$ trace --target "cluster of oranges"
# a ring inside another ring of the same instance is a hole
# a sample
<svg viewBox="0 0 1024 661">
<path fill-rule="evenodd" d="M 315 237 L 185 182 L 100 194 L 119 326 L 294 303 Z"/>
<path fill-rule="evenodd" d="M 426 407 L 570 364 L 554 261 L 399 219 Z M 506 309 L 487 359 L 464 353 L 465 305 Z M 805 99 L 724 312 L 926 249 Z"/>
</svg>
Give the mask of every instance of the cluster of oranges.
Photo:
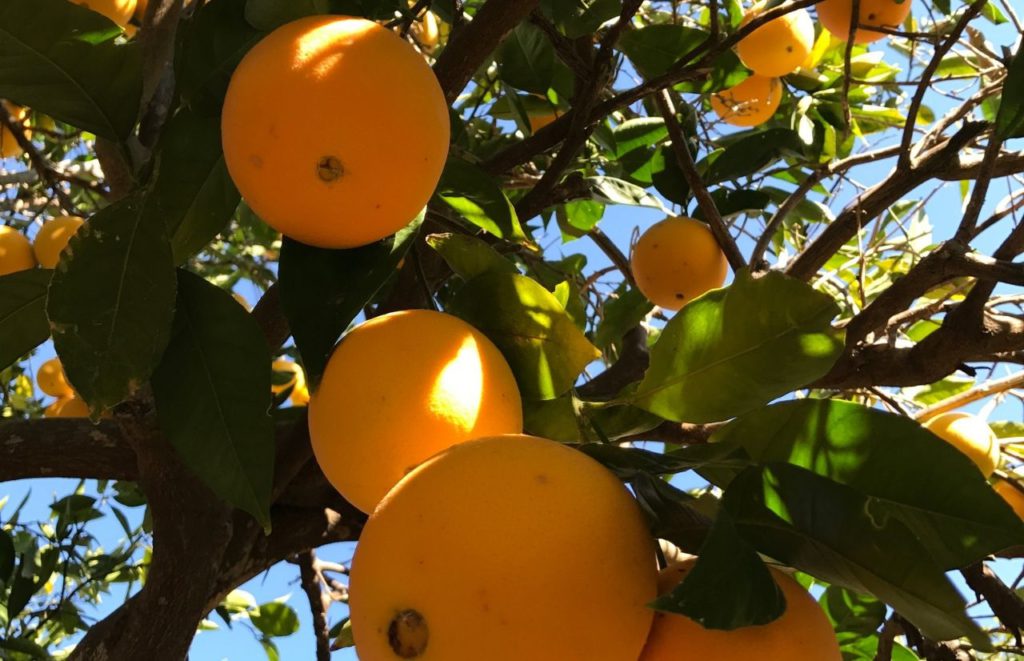
<svg viewBox="0 0 1024 661">
<path fill-rule="evenodd" d="M 722 120 L 733 125 L 745 127 L 759 126 L 771 118 L 781 103 L 783 87 L 779 79 L 800 69 L 812 68 L 814 63 L 812 52 L 815 41 L 814 23 L 807 9 L 798 9 L 772 20 L 757 28 L 737 44 L 736 50 L 741 62 L 754 73 L 734 87 L 712 95 L 710 99 L 711 107 Z M 896 30 L 909 14 L 912 3 L 908 0 L 860 0 L 854 40 L 858 44 L 873 42 L 885 36 L 884 29 Z M 853 0 L 824 0 L 815 6 L 818 18 L 823 27 L 837 39 L 845 41 L 850 38 L 854 9 Z M 741 25 L 749 23 L 775 4 L 762 0 L 746 12 Z"/>
<path fill-rule="evenodd" d="M 83 224 L 83 220 L 75 216 L 59 216 L 45 222 L 40 228 L 31 242 L 24 234 L 9 226 L 0 226 L 0 276 L 33 268 L 39 265 L 45 268 L 55 268 L 70 239 Z"/>
</svg>

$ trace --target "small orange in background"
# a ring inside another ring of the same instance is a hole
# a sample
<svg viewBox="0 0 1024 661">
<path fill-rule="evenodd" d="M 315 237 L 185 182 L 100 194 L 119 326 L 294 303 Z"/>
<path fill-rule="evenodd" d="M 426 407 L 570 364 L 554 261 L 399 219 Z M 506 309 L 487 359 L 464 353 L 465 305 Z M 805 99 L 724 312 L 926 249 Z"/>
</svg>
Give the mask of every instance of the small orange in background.
<svg viewBox="0 0 1024 661">
<path fill-rule="evenodd" d="M 810 594 L 793 579 L 781 571 L 769 568 L 786 600 L 786 609 L 781 617 L 766 625 L 743 627 L 729 631 L 707 629 L 689 617 L 660 611 L 655 617 L 647 643 L 638 661 L 751 661 L 758 658 L 767 661 L 840 661 L 842 657 L 836 635 L 826 615 Z M 659 575 L 659 593 L 666 594 L 678 585 L 695 563 L 696 559 L 689 559 L 667 566 Z"/>
<path fill-rule="evenodd" d="M 29 239 L 22 233 L 9 226 L 0 226 L 0 276 L 36 267 L 36 262 Z"/>
<path fill-rule="evenodd" d="M 37 371 L 36 378 L 37 385 L 42 392 L 52 397 L 61 398 L 67 398 L 71 397 L 75 394 L 65 375 L 61 362 L 58 358 L 53 358 L 44 362 Z"/>
<path fill-rule="evenodd" d="M 911 12 L 912 0 L 860 0 L 858 25 L 898 29 Z M 849 38 L 853 8 L 852 0 L 824 0 L 815 6 L 820 23 L 831 33 L 840 40 L 845 41 Z M 870 43 L 885 37 L 886 33 L 870 29 L 858 28 L 853 41 L 858 44 Z"/>
<path fill-rule="evenodd" d="M 549 113 L 540 111 L 528 113 L 528 119 L 531 133 L 535 133 L 541 129 L 553 123 L 561 114 L 557 108 L 552 108 Z"/>
<path fill-rule="evenodd" d="M 1004 479 L 1000 478 L 995 481 L 993 486 L 994 490 L 1001 496 L 1014 511 L 1018 517 L 1024 520 L 1024 491 L 1018 486 Z"/>
<path fill-rule="evenodd" d="M 695 219 L 684 217 L 670 217 L 650 227 L 640 238 L 634 247 L 631 262 L 631 269 L 638 288 L 653 303 L 667 310 L 677 310 L 707 291 L 720 287 L 724 284 L 728 271 L 727 259 L 707 225 Z"/>
<path fill-rule="evenodd" d="M 121 27 L 125 27 L 131 19 L 136 10 L 136 0 L 76 0 L 76 3 L 98 13 L 102 14 Z"/>
<path fill-rule="evenodd" d="M 361 661 L 394 661 L 406 659 L 457 661 L 635 661 L 643 646 L 655 612 L 646 606 L 656 595 L 655 545 L 640 509 L 625 487 L 611 472 L 583 453 L 553 441 L 530 436 L 510 435 L 475 440 L 453 446 L 429 459 L 403 478 L 379 505 L 363 529 L 352 564 L 349 601 L 356 651 Z"/>
<path fill-rule="evenodd" d="M 447 157 L 450 129 L 448 106 L 434 73 L 414 47 L 385 27 L 359 17 L 311 16 L 288 23 L 270 33 L 246 54 L 231 78 L 222 113 L 222 140 L 226 164 L 232 179 L 253 211 L 273 228 L 298 241 L 323 248 L 350 248 L 368 244 L 390 235 L 410 223 L 431 198 Z"/>
<path fill-rule="evenodd" d="M 758 28 L 738 43 L 736 47 L 737 53 L 744 65 L 758 75 L 768 77 L 778 77 L 787 75 L 797 70 L 807 58 L 813 49 L 815 38 L 814 23 L 808 11 L 804 9 L 798 9 L 770 21 Z M 745 13 L 741 27 L 762 14 L 766 3 L 762 0 Z"/>
<path fill-rule="evenodd" d="M 0 125 L 0 158 L 18 158 L 24 151 L 13 133 L 8 129 L 6 125 Z M 23 126 L 29 112 L 27 108 L 21 107 L 6 101 L 1 101 L 2 105 L 15 123 Z"/>
<path fill-rule="evenodd" d="M 85 401 L 81 399 L 77 394 L 70 397 L 62 397 L 48 407 L 44 411 L 44 416 L 50 418 L 80 418 L 89 417 L 89 408 Z"/>
<path fill-rule="evenodd" d="M 990 477 L 999 464 L 1001 457 L 1001 448 L 997 437 L 985 421 L 978 417 L 967 412 L 951 411 L 931 418 L 924 423 L 924 427 L 955 447 L 973 461 L 986 477 Z"/>
<path fill-rule="evenodd" d="M 745 79 L 734 87 L 712 94 L 710 98 L 710 105 L 717 115 L 728 124 L 743 127 L 752 127 L 761 125 L 771 119 L 781 103 L 782 95 L 782 85 L 778 79 L 759 76 L 755 74 Z"/>
<path fill-rule="evenodd" d="M 80 229 L 84 222 L 82 218 L 74 216 L 59 216 L 44 223 L 34 238 L 33 249 L 37 262 L 45 268 L 55 268 L 71 237 Z"/>
<path fill-rule="evenodd" d="M 297 363 L 287 359 L 278 359 L 273 362 L 272 369 L 275 373 L 275 377 L 271 387 L 272 394 L 278 395 L 291 387 L 289 398 L 292 404 L 296 406 L 305 406 L 310 398 L 307 382 L 302 366 Z M 285 375 L 290 375 L 285 381 Z"/>
</svg>

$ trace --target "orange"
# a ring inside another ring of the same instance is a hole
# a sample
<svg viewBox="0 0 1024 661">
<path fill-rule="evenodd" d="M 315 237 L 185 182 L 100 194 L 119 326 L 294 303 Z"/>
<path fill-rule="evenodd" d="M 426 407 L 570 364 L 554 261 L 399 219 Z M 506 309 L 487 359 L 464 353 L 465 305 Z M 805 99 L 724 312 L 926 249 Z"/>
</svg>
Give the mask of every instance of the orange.
<svg viewBox="0 0 1024 661">
<path fill-rule="evenodd" d="M 722 286 L 727 275 L 728 264 L 725 256 L 707 225 L 699 221 L 685 217 L 669 217 L 650 227 L 640 238 L 634 247 L 631 262 L 632 273 L 639 289 L 651 302 L 667 310 L 677 310 L 705 292 Z"/>
<path fill-rule="evenodd" d="M 1010 483 L 1009 481 L 1002 479 L 998 479 L 993 486 L 994 490 L 1010 505 L 1019 518 L 1024 519 L 1024 491 Z"/>
<path fill-rule="evenodd" d="M 124 27 L 131 19 L 136 10 L 136 0 L 76 0 L 77 4 L 92 10 L 105 16 L 118 25 Z"/>
<path fill-rule="evenodd" d="M 745 627 L 728 631 L 707 629 L 685 616 L 662 612 L 656 614 L 649 638 L 638 661 L 749 661 L 753 659 L 776 661 L 840 661 L 842 657 L 836 637 L 828 618 L 811 595 L 794 580 L 783 572 L 773 569 L 772 573 L 786 600 L 786 610 L 780 618 L 766 625 Z M 677 586 L 696 561 L 690 559 L 668 566 L 659 577 L 659 588 L 662 595 Z"/>
<path fill-rule="evenodd" d="M 44 416 L 51 418 L 76 418 L 89 417 L 89 409 L 85 401 L 76 395 L 69 397 L 62 397 L 48 407 L 44 411 Z"/>
<path fill-rule="evenodd" d="M 71 237 L 77 232 L 84 222 L 82 218 L 74 216 L 61 216 L 52 219 L 43 224 L 34 239 L 33 250 L 38 263 L 45 268 L 55 268 Z"/>
<path fill-rule="evenodd" d="M 758 126 L 768 121 L 779 107 L 782 97 L 782 85 L 778 79 L 752 75 L 733 87 L 710 95 L 710 106 L 722 120 L 729 124 L 744 127 Z"/>
<path fill-rule="evenodd" d="M 133 16 L 135 21 L 140 25 L 142 24 L 148 4 L 149 0 L 137 0 L 135 10 Z"/>
<path fill-rule="evenodd" d="M 58 358 L 53 358 L 44 362 L 37 371 L 36 380 L 40 390 L 47 395 L 58 398 L 68 398 L 74 396 L 74 391 L 68 382 L 60 361 Z"/>
<path fill-rule="evenodd" d="M 428 10 L 423 13 L 420 19 L 412 24 L 410 32 L 424 51 L 431 52 L 436 48 L 439 42 L 440 34 L 440 29 L 438 20 L 435 14 Z"/>
<path fill-rule="evenodd" d="M 656 594 L 655 546 L 640 510 L 623 485 L 609 471 L 582 453 L 553 441 L 524 435 L 485 438 L 457 445 L 433 457 L 402 480 L 381 503 L 363 529 L 352 564 L 350 608 L 356 651 L 362 661 L 434 660 L 443 661 L 634 661 L 642 648 L 654 614 L 646 605 Z"/>
<path fill-rule="evenodd" d="M 26 236 L 10 226 L 0 226 L 0 276 L 32 268 L 36 265 L 31 244 Z"/>
<path fill-rule="evenodd" d="M 281 383 L 277 383 L 277 377 L 272 384 L 271 389 L 273 394 L 279 394 L 291 387 L 289 398 L 294 406 L 303 406 L 308 403 L 310 396 L 303 368 L 298 364 L 286 359 L 279 359 L 274 361 L 272 368 L 275 373 L 289 373 L 291 378 Z"/>
<path fill-rule="evenodd" d="M 807 59 L 813 48 L 815 37 L 814 24 L 809 13 L 804 9 L 799 9 L 772 20 L 758 28 L 738 43 L 736 49 L 743 64 L 760 76 L 771 77 L 785 76 L 795 71 Z M 765 1 L 756 4 L 746 12 L 741 25 L 746 24 L 764 11 Z"/>
<path fill-rule="evenodd" d="M 986 477 L 991 476 L 1000 461 L 1001 449 L 997 438 L 985 421 L 969 413 L 953 411 L 941 414 L 928 420 L 924 424 L 925 428 L 951 444 L 977 464 L 979 468 Z"/>
<path fill-rule="evenodd" d="M 528 119 L 531 133 L 535 133 L 546 126 L 554 122 L 561 114 L 556 108 L 548 112 L 532 112 L 528 113 Z"/>
<path fill-rule="evenodd" d="M 893 29 L 898 28 L 911 12 L 911 0 L 860 0 L 858 24 Z M 816 5 L 819 21 L 828 31 L 841 40 L 846 41 L 849 37 L 853 7 L 851 0 L 824 0 Z M 885 37 L 885 33 L 874 30 L 859 28 L 856 32 L 854 42 L 860 44 L 869 43 Z"/>
<path fill-rule="evenodd" d="M 348 248 L 368 244 L 394 233 L 412 221 L 432 196 L 445 162 L 449 139 L 449 116 L 446 101 L 433 72 L 413 46 L 388 29 L 366 19 L 331 16 L 310 16 L 277 28 L 247 53 L 231 78 L 222 113 L 222 140 L 228 172 L 254 212 L 277 230 L 303 243 L 326 248 Z M 272 98 L 285 103 L 267 103 Z"/>
<path fill-rule="evenodd" d="M 271 391 L 275 395 L 295 386 L 298 381 L 298 375 L 301 370 L 300 366 L 290 360 L 282 358 L 275 360 L 272 364 L 272 371 L 275 373 L 272 380 Z"/>
<path fill-rule="evenodd" d="M 314 453 L 327 478 L 342 495 L 362 511 L 369 513 L 400 478 L 426 458 L 452 445 L 482 436 L 522 432 L 522 402 L 512 371 L 498 349 L 484 335 L 465 322 L 447 314 L 423 310 L 394 312 L 369 320 L 347 334 L 330 357 L 319 387 L 310 400 L 309 423 Z"/>
<path fill-rule="evenodd" d="M 24 151 L 12 132 L 3 124 L 0 128 L 0 158 L 15 158 L 20 156 Z M 23 125 L 28 112 L 26 108 L 21 107 L 3 100 L 1 103 L 14 122 Z"/>
</svg>

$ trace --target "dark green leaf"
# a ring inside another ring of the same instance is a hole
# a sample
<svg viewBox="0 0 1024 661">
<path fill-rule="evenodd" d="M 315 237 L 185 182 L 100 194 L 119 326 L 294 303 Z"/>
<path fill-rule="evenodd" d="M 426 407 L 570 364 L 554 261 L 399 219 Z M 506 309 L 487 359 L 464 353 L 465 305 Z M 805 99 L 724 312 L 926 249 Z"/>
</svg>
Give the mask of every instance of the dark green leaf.
<svg viewBox="0 0 1024 661">
<path fill-rule="evenodd" d="M 729 144 L 722 153 L 710 163 L 703 178 L 707 185 L 740 178 L 760 171 L 770 164 L 786 156 L 803 156 L 804 146 L 797 132 L 787 128 L 774 128 L 749 134 Z"/>
<path fill-rule="evenodd" d="M 71 384 L 95 412 L 114 406 L 138 390 L 149 378 L 160 359 L 169 337 L 175 298 L 175 278 L 170 246 L 162 222 L 143 213 L 143 205 L 138 197 L 132 197 L 105 208 L 89 219 L 72 238 L 53 276 L 48 293 L 47 310 L 55 347 Z"/>
<path fill-rule="evenodd" d="M 774 271 L 755 279 L 745 270 L 740 272 L 731 286 L 709 292 L 686 306 L 667 324 L 651 352 L 651 364 L 637 391 L 626 399 L 666 419 L 698 423 L 723 420 L 756 408 L 827 373 L 842 349 L 842 343 L 829 326 L 839 309 L 830 297 L 812 289 L 809 285 Z"/>
<path fill-rule="evenodd" d="M 499 74 L 503 82 L 515 88 L 544 96 L 553 83 L 556 65 L 556 55 L 553 47 L 547 37 L 540 29 L 524 21 L 515 28 L 498 49 L 497 58 Z"/>
<path fill-rule="evenodd" d="M 618 47 L 633 63 L 639 73 L 646 79 L 665 73 L 678 60 L 692 51 L 708 38 L 708 34 L 700 30 L 668 23 L 649 25 L 638 30 L 628 30 L 619 38 Z"/>
<path fill-rule="evenodd" d="M 30 269 L 0 276 L 0 370 L 8 367 L 48 338 L 50 333 L 45 311 L 47 289 L 53 271 L 41 269 Z"/>
<path fill-rule="evenodd" d="M 157 171 L 152 189 L 146 200 L 146 214 L 156 214 L 165 225 L 171 240 L 174 263 L 179 264 L 209 243 L 227 224 L 239 202 L 240 196 L 229 176 L 224 162 L 221 144 L 219 119 L 202 117 L 185 108 L 165 125 L 157 153 Z"/>
<path fill-rule="evenodd" d="M 173 337 L 152 380 L 160 426 L 186 465 L 224 500 L 250 513 L 268 528 L 274 457 L 274 427 L 268 412 L 271 399 L 271 356 L 262 332 L 254 319 L 225 291 L 188 272 L 179 271 L 179 290 Z"/>
<path fill-rule="evenodd" d="M 672 486 L 659 478 L 652 477 L 644 472 L 638 472 L 632 478 L 630 482 L 638 502 L 650 525 L 652 535 L 656 538 L 667 540 L 686 552 L 696 553 L 704 543 L 712 524 L 709 518 L 692 506 L 697 502 L 694 497 Z"/>
<path fill-rule="evenodd" d="M 637 326 L 654 307 L 638 290 L 629 287 L 624 283 L 619 286 L 614 295 L 606 299 L 602 312 L 600 321 L 594 334 L 594 344 L 602 350 L 619 341 L 627 331 Z"/>
<path fill-rule="evenodd" d="M 829 586 L 825 591 L 821 599 L 821 604 L 837 631 L 852 632 L 867 636 L 876 631 L 883 623 L 887 614 L 887 608 L 885 604 L 868 595 L 862 594 L 837 586 Z"/>
<path fill-rule="evenodd" d="M 1003 89 L 995 123 L 995 133 L 998 138 L 1004 140 L 1011 138 L 1024 136 L 1024 43 L 1022 43 L 1009 66 L 1007 75 L 1003 83 Z"/>
<path fill-rule="evenodd" d="M 245 18 L 255 28 L 268 31 L 286 23 L 307 16 L 328 13 L 330 6 L 330 0 L 247 0 L 245 8 Z"/>
<path fill-rule="evenodd" d="M 901 522 L 927 549 L 928 560 L 945 570 L 966 566 L 998 551 L 1024 543 L 1024 525 L 992 489 L 969 458 L 910 419 L 848 402 L 828 400 L 804 400 L 780 403 L 743 416 L 715 434 L 715 440 L 742 447 L 755 463 L 788 462 L 850 487 L 871 500 L 873 514 Z"/>
<path fill-rule="evenodd" d="M 513 240 L 525 238 L 514 208 L 502 190 L 497 180 L 488 175 L 482 170 L 468 162 L 449 158 L 437 189 L 441 198 L 464 218 L 478 227 L 498 237 Z"/>
<path fill-rule="evenodd" d="M 443 234 L 431 234 L 426 239 L 427 244 L 439 253 L 452 270 L 463 279 L 468 280 L 489 271 L 497 271 L 516 274 L 518 271 L 513 263 L 504 257 L 484 241 L 476 237 L 460 234 L 445 233 Z"/>
<path fill-rule="evenodd" d="M 622 447 L 614 444 L 596 443 L 589 443 L 578 446 L 578 449 L 601 463 L 624 481 L 630 481 L 636 478 L 639 473 L 645 473 L 651 475 L 671 475 L 686 471 L 703 463 L 683 456 L 676 456 L 635 448 Z"/>
<path fill-rule="evenodd" d="M 405 0 L 329 0 L 330 8 L 330 13 L 343 15 L 364 17 L 372 20 L 389 19 L 394 16 L 396 12 L 408 7 Z M 451 23 L 453 16 L 451 12 L 442 11 L 447 7 L 454 4 L 449 0 L 433 0 L 431 4 L 431 10 L 440 15 L 446 22 Z M 289 0 L 279 0 L 285 3 Z"/>
<path fill-rule="evenodd" d="M 275 602 L 269 602 L 259 606 L 258 610 L 250 616 L 252 623 L 267 636 L 276 637 L 288 636 L 297 632 L 300 626 L 297 614 L 291 607 L 286 604 Z"/>
<path fill-rule="evenodd" d="M 37 659 L 48 660 L 54 658 L 49 655 L 45 649 L 32 641 L 27 639 L 14 639 L 8 638 L 6 639 L 0 639 L 0 649 L 28 655 L 31 659 Z M 15 659 L 21 657 L 11 657 Z"/>
<path fill-rule="evenodd" d="M 312 247 L 290 239 L 284 238 L 280 259 L 279 276 L 282 305 L 301 356 L 307 378 L 311 384 L 317 384 L 338 339 L 352 321 L 396 272 L 417 235 L 423 218 L 421 214 L 417 219 L 394 235 L 372 244 L 354 249 L 334 250 Z"/>
<path fill-rule="evenodd" d="M 9 582 L 14 569 L 16 558 L 16 553 L 14 545 L 10 535 L 2 529 L 0 529 L 0 586 L 4 586 Z"/>
<path fill-rule="evenodd" d="M 594 33 L 605 22 L 617 16 L 621 10 L 621 0 L 541 0 L 541 9 L 566 36 L 573 39 Z"/>
<path fill-rule="evenodd" d="M 719 188 L 710 193 L 721 216 L 726 219 L 744 213 L 763 211 L 771 201 L 771 197 L 767 193 L 757 190 L 735 190 Z M 699 220 L 704 220 L 704 215 L 699 206 L 692 216 Z"/>
<path fill-rule="evenodd" d="M 499 348 L 509 362 L 525 397 L 539 399 L 552 399 L 570 389 L 585 366 L 600 356 L 598 350 L 590 343 L 551 293 L 535 281 L 523 275 L 489 272 L 470 281 L 459 290 L 451 302 L 448 311 L 464 319 L 487 335 Z"/>
<path fill-rule="evenodd" d="M 37 566 L 34 551 L 22 555 L 20 563 L 11 582 L 10 590 L 8 595 L 7 614 L 8 621 L 14 621 L 21 613 L 34 595 L 45 585 L 52 575 L 56 567 L 59 557 L 59 551 L 54 547 L 49 547 L 39 553 Z"/>
<path fill-rule="evenodd" d="M 114 40 L 121 30 L 104 16 L 66 0 L 5 0 L 0 6 L 0 96 L 30 107 L 79 128 L 116 141 L 126 138 L 135 124 L 141 92 L 141 49 L 138 41 L 117 45 Z"/>
<path fill-rule="evenodd" d="M 668 132 L 663 119 L 655 117 L 641 117 L 628 120 L 617 126 L 613 129 L 612 134 L 615 140 L 615 155 L 618 159 L 637 148 L 653 146 L 666 137 Z"/>
</svg>

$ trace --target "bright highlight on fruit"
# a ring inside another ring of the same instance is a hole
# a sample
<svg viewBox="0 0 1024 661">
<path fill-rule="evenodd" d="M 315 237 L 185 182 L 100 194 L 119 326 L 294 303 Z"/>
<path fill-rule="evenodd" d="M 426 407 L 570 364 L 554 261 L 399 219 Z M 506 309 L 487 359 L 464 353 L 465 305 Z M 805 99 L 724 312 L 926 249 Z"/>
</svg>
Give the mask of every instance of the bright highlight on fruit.
<svg viewBox="0 0 1024 661">
<path fill-rule="evenodd" d="M 754 659 L 777 661 L 840 661 L 842 657 L 832 625 L 815 600 L 792 578 L 780 571 L 770 569 L 786 600 L 786 610 L 781 617 L 767 625 L 744 627 L 728 631 L 707 629 L 685 616 L 662 612 L 656 613 L 648 641 L 638 661 L 750 661 Z M 659 590 L 663 595 L 676 587 L 695 563 L 694 558 L 667 566 L 659 577 Z"/>
<path fill-rule="evenodd" d="M 955 447 L 977 464 L 985 477 L 990 477 L 1000 463 L 1001 449 L 997 437 L 985 421 L 969 413 L 953 411 L 941 414 L 930 419 L 924 423 L 924 427 Z"/>
<path fill-rule="evenodd" d="M 804 9 L 799 9 L 772 20 L 755 30 L 736 45 L 737 53 L 744 65 L 758 75 L 768 77 L 778 77 L 787 75 L 795 71 L 806 59 L 812 50 L 815 38 L 814 23 L 809 13 Z M 744 16 L 741 26 L 747 24 L 764 12 L 766 3 L 762 1 L 753 6 Z"/>
<path fill-rule="evenodd" d="M 84 222 L 82 218 L 74 216 L 60 216 L 45 222 L 36 235 L 33 244 L 33 249 L 37 262 L 45 268 L 55 268 L 59 262 L 60 258 L 70 239 L 80 228 Z"/>
<path fill-rule="evenodd" d="M 723 121 L 734 126 L 747 127 L 759 126 L 771 119 L 781 103 L 782 95 L 782 86 L 779 79 L 753 75 L 745 79 L 734 87 L 712 94 L 710 98 L 710 106 Z"/>
<path fill-rule="evenodd" d="M 92 10 L 105 16 L 118 25 L 122 27 L 126 26 L 131 19 L 136 10 L 136 0 L 76 0 L 78 4 Z"/>
<path fill-rule="evenodd" d="M 481 439 L 457 445 L 429 459 L 402 480 L 381 503 L 363 529 L 352 566 L 350 608 L 356 651 L 362 661 L 396 661 L 400 659 L 437 659 L 445 661 L 618 661 L 638 659 L 654 613 L 646 605 L 656 593 L 654 545 L 639 507 L 618 479 L 593 459 L 559 443 L 530 436 L 514 435 Z"/>
<path fill-rule="evenodd" d="M 33 253 L 31 244 L 24 234 L 9 226 L 0 226 L 0 276 L 36 267 L 36 261 Z"/>
<path fill-rule="evenodd" d="M 222 113 L 222 139 L 226 163 L 232 178 L 253 211 L 275 229 L 299 241 L 324 248 L 350 248 L 371 243 L 392 234 L 411 222 L 431 198 L 448 154 L 449 118 L 446 101 L 434 74 L 414 47 L 386 28 L 366 19 L 315 15 L 279 27 L 248 52 L 232 75 Z M 266 103 L 270 98 L 283 99 L 284 103 Z M 301 119 L 294 109 L 302 108 Z"/>
<path fill-rule="evenodd" d="M 75 394 L 65 375 L 61 362 L 58 358 L 53 358 L 44 362 L 37 371 L 36 378 L 37 385 L 42 392 L 52 397 L 61 398 L 67 398 L 71 397 Z"/>
<path fill-rule="evenodd" d="M 651 302 L 667 310 L 677 310 L 704 293 L 723 285 L 728 271 L 728 261 L 707 225 L 694 219 L 685 217 L 670 217 L 650 227 L 640 238 L 634 247 L 631 262 L 632 273 L 638 288 Z"/>
<path fill-rule="evenodd" d="M 498 349 L 481 332 L 454 316 L 426 310 L 406 310 L 373 318 L 348 333 L 333 352 L 318 388 L 311 398 L 309 414 L 310 434 L 315 455 L 326 477 L 345 498 L 364 512 L 370 512 L 396 482 L 428 457 L 450 446 L 482 436 L 522 432 L 522 402 L 512 371 Z"/>
<path fill-rule="evenodd" d="M 860 0 L 858 25 L 898 29 L 911 12 L 912 0 Z M 853 16 L 853 0 L 824 0 L 815 6 L 820 23 L 831 33 L 842 41 L 848 40 Z M 887 36 L 884 32 L 859 27 L 855 34 L 854 42 L 858 44 L 870 43 Z"/>
</svg>

